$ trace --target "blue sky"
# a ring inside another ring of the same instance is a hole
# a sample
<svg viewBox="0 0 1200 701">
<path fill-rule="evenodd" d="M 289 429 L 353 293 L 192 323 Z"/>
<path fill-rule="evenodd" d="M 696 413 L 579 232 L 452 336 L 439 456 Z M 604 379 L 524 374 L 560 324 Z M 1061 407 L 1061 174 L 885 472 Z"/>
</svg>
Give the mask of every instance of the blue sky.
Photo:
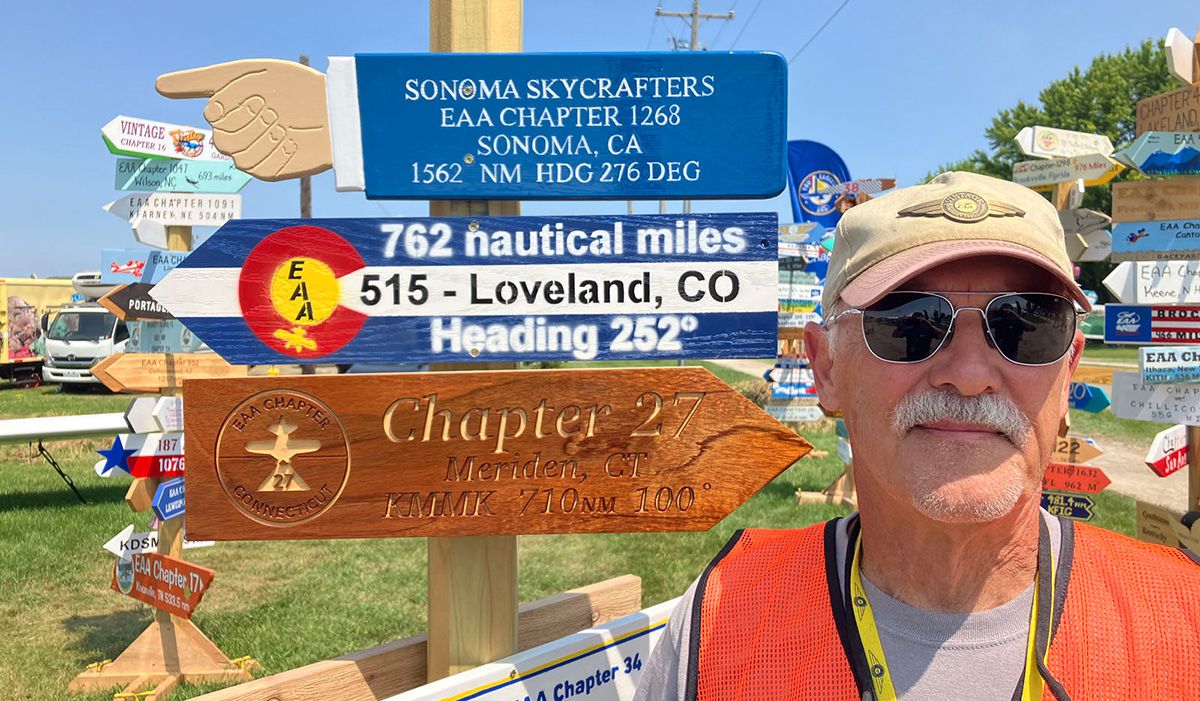
<svg viewBox="0 0 1200 701">
<path fill-rule="evenodd" d="M 240 58 L 293 58 L 305 52 L 322 71 L 327 57 L 362 52 L 422 52 L 428 50 L 428 3 L 423 0 L 317 2 L 308 0 L 191 3 L 9 2 L 0 31 L 0 65 L 4 65 L 4 107 L 0 112 L 0 191 L 7 194 L 0 225 L 0 276 L 63 275 L 98 267 L 100 248 L 138 247 L 127 225 L 99 208 L 120 194 L 112 190 L 113 160 L 100 139 L 100 127 L 117 114 L 202 126 L 203 100 L 171 101 L 152 89 L 158 73 Z M 840 152 L 854 177 L 895 177 L 910 185 L 938 166 L 986 146 L 982 133 L 997 110 L 1021 100 L 1034 101 L 1040 88 L 1101 52 L 1114 52 L 1149 37 L 1159 40 L 1172 25 L 1191 35 L 1198 20 L 1194 0 L 1038 2 L 853 0 L 789 67 L 788 137 L 820 140 Z M 688 36 L 682 20 L 654 19 L 655 0 L 525 0 L 525 51 L 539 52 L 667 50 L 669 35 Z M 703 11 L 736 10 L 734 22 L 705 22 L 700 37 L 712 50 L 773 50 L 790 58 L 843 0 L 703 0 Z M 314 178 L 314 214 L 319 217 L 425 216 L 426 202 L 367 201 L 361 193 L 336 193 L 329 173 Z M 299 184 L 254 182 L 242 190 L 246 218 L 297 216 Z M 536 202 L 523 205 L 527 214 L 625 212 L 622 202 Z M 785 198 L 766 201 L 713 201 L 696 204 L 699 211 L 778 210 L 782 222 L 792 219 Z M 690 0 L 661 0 L 665 10 L 690 10 Z M 657 202 L 638 203 L 638 212 L 657 211 Z"/>
</svg>

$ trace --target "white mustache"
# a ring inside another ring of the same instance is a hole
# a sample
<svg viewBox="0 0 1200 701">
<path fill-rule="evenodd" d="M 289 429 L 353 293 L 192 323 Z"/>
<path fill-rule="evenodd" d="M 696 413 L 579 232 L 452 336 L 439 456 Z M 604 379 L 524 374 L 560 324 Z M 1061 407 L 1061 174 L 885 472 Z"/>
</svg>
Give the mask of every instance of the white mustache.
<svg viewBox="0 0 1200 701">
<path fill-rule="evenodd" d="M 1031 421 L 1011 400 L 994 394 L 984 394 L 967 397 L 953 391 L 934 391 L 905 394 L 891 413 L 892 427 L 901 436 L 917 426 L 945 420 L 979 425 L 1002 434 L 1015 446 L 1021 446 L 1027 439 L 1031 430 Z"/>
</svg>

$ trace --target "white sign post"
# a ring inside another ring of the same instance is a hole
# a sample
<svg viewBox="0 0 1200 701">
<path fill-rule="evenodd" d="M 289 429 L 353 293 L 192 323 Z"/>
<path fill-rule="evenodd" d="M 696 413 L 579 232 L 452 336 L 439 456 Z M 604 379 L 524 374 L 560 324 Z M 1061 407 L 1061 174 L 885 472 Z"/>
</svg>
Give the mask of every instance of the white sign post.
<svg viewBox="0 0 1200 701">
<path fill-rule="evenodd" d="M 135 532 L 134 525 L 130 524 L 104 544 L 103 548 L 119 558 L 128 558 L 135 554 L 143 552 L 154 552 L 157 547 L 158 531 Z M 184 538 L 183 545 L 185 549 L 214 546 L 215 541 L 190 541 Z"/>
<path fill-rule="evenodd" d="M 167 226 L 200 226 L 219 227 L 229 220 L 241 217 L 241 195 L 237 194 L 134 193 L 130 193 L 103 206 L 104 210 L 130 222 L 136 227 L 143 220 L 151 220 Z"/>
<path fill-rule="evenodd" d="M 1200 261 L 1126 261 L 1120 263 L 1104 280 L 1105 287 L 1124 304 L 1152 304 L 1159 305 L 1200 303 Z"/>
<path fill-rule="evenodd" d="M 1104 154 L 1090 154 L 1078 156 L 1059 158 L 1052 160 L 1036 160 L 1017 162 L 1013 167 L 1013 182 L 1031 188 L 1046 187 L 1081 180 L 1087 185 L 1096 185 L 1108 182 L 1125 167 Z"/>
<path fill-rule="evenodd" d="M 1139 373 L 1125 372 L 1113 372 L 1111 410 L 1120 418 L 1173 423 L 1200 426 L 1200 384 L 1145 384 Z"/>
<path fill-rule="evenodd" d="M 1023 128 L 1015 138 L 1020 149 L 1026 155 L 1039 158 L 1058 158 L 1092 154 L 1111 155 L 1115 149 L 1110 139 L 1104 135 L 1038 126 Z"/>
</svg>

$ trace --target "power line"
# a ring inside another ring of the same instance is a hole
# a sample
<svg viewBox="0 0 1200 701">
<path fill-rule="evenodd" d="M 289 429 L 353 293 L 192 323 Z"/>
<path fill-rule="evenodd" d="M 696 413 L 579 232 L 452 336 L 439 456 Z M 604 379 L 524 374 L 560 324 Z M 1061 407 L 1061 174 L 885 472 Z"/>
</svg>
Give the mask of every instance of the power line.
<svg viewBox="0 0 1200 701">
<path fill-rule="evenodd" d="M 658 24 L 661 22 L 661 18 L 656 15 L 654 20 L 652 24 L 650 35 L 647 42 L 645 50 L 648 51 L 651 47 Z"/>
<path fill-rule="evenodd" d="M 691 30 L 688 50 L 693 51 L 700 50 L 699 33 L 700 25 L 703 20 L 717 19 L 727 21 L 734 19 L 733 12 L 717 13 L 711 13 L 701 12 L 700 5 L 700 0 L 692 0 L 692 8 L 690 12 L 672 12 L 664 11 L 660 5 L 656 10 L 656 17 L 672 17 L 679 18 L 687 24 Z M 679 40 L 673 40 L 675 50 L 679 50 Z"/>
<path fill-rule="evenodd" d="M 844 0 L 841 4 L 817 30 L 792 56 L 788 62 L 788 66 L 808 47 L 842 10 L 851 0 Z"/>
<path fill-rule="evenodd" d="M 730 46 L 730 51 L 736 46 L 746 29 L 752 21 L 761 4 L 762 0 L 757 0 L 748 17 L 745 24 L 742 27 Z"/>
<path fill-rule="evenodd" d="M 728 23 L 722 23 L 717 34 L 713 39 L 711 43 L 712 48 L 716 48 L 717 42 L 726 27 L 729 26 Z M 739 0 L 736 0 L 730 5 L 729 13 L 732 18 Z"/>
</svg>

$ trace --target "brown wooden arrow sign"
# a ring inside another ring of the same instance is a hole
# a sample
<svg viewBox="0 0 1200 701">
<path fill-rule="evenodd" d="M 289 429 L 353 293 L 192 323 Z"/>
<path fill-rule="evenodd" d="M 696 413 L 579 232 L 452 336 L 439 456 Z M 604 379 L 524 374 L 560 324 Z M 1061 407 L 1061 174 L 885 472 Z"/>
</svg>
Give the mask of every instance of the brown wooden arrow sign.
<svg viewBox="0 0 1200 701">
<path fill-rule="evenodd" d="M 811 449 L 810 445 L 702 367 L 469 372 L 185 381 L 188 532 L 193 539 L 243 540 L 708 530 Z"/>
<path fill-rule="evenodd" d="M 99 299 L 99 303 L 119 318 L 123 320 L 170 320 L 174 318 L 165 308 L 150 296 L 149 292 L 155 286 L 145 283 L 132 283 L 118 286 Z"/>
<path fill-rule="evenodd" d="M 1050 460 L 1056 462 L 1081 464 L 1103 455 L 1103 451 L 1093 444 L 1088 442 L 1086 438 L 1072 435 L 1056 438 L 1055 449 L 1051 456 Z"/>
<path fill-rule="evenodd" d="M 159 392 L 180 387 L 183 380 L 191 378 L 242 378 L 248 375 L 248 366 L 230 364 L 214 353 L 159 354 L 124 353 L 109 356 L 91 368 L 92 374 L 113 392 Z"/>
</svg>

